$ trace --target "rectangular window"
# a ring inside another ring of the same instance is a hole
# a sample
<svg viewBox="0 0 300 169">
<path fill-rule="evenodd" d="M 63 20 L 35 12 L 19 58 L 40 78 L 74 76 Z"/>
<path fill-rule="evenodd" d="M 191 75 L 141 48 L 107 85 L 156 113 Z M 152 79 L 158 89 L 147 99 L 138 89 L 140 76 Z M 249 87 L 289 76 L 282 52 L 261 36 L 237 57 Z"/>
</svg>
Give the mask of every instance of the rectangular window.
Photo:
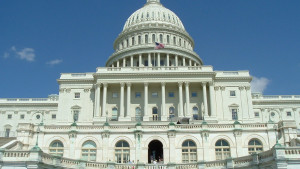
<svg viewBox="0 0 300 169">
<path fill-rule="evenodd" d="M 12 119 L 12 115 L 10 113 L 7 117 L 8 119 Z"/>
<path fill-rule="evenodd" d="M 193 97 L 197 97 L 197 92 L 192 92 L 191 96 Z"/>
<path fill-rule="evenodd" d="M 292 112 L 287 112 L 287 116 L 292 116 L 291 113 Z"/>
<path fill-rule="evenodd" d="M 25 115 L 23 113 L 21 116 L 20 114 L 20 119 L 24 119 L 25 117 Z"/>
<path fill-rule="evenodd" d="M 236 92 L 234 91 L 230 91 L 230 96 L 236 96 Z"/>
<path fill-rule="evenodd" d="M 255 117 L 259 117 L 259 112 L 255 112 Z"/>
<path fill-rule="evenodd" d="M 153 98 L 157 98 L 158 97 L 158 93 L 157 92 L 153 92 L 152 95 Z"/>
<path fill-rule="evenodd" d="M 238 120 L 238 118 L 237 109 L 232 109 L 232 120 Z"/>
<path fill-rule="evenodd" d="M 118 98 L 118 93 L 114 92 L 112 94 L 113 99 L 114 98 Z"/>
<path fill-rule="evenodd" d="M 160 64 L 161 66 L 165 66 L 164 60 L 160 60 Z"/>
<path fill-rule="evenodd" d="M 174 92 L 169 92 L 168 96 L 169 94 L 169 97 L 174 97 Z"/>
<path fill-rule="evenodd" d="M 135 95 L 136 98 L 141 98 L 141 92 L 136 92 Z"/>
<path fill-rule="evenodd" d="M 52 114 L 52 119 L 56 119 L 56 114 Z"/>
<path fill-rule="evenodd" d="M 75 98 L 80 98 L 80 93 L 75 93 Z"/>
<path fill-rule="evenodd" d="M 144 62 L 144 66 L 148 66 L 148 61 L 146 59 Z"/>
</svg>

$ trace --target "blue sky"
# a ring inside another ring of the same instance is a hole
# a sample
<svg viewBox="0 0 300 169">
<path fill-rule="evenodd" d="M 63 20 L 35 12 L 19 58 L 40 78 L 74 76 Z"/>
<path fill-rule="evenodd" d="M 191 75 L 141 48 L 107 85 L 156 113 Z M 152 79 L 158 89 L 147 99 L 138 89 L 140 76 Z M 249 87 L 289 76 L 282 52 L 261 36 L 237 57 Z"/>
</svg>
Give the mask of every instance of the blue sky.
<svg viewBox="0 0 300 169">
<path fill-rule="evenodd" d="M 133 12 L 143 6 L 146 0 L 28 0 L 0 0 L 0 75 L 1 79 L 0 88 L 0 98 L 25 98 L 46 97 L 50 94 L 58 94 L 58 86 L 56 79 L 60 78 L 60 73 L 87 72 L 95 72 L 96 67 L 104 66 L 107 59 L 113 52 L 113 42 L 121 31 L 126 20 Z M 195 40 L 195 50 L 200 56 L 206 65 L 213 65 L 215 70 L 249 70 L 251 75 L 255 76 L 255 85 L 260 86 L 257 90 L 264 90 L 263 93 L 267 95 L 300 95 L 300 78 L 299 74 L 300 66 L 300 14 L 299 10 L 300 0 L 161 0 L 164 6 L 175 12 L 181 19 L 186 29 Z"/>
</svg>

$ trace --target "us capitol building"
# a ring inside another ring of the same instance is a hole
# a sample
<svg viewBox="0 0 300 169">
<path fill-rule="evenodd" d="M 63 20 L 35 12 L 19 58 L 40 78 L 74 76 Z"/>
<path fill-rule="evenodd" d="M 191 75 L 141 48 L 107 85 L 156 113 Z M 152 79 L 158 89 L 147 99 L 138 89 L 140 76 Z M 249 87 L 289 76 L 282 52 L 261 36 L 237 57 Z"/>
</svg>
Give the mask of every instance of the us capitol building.
<svg viewBox="0 0 300 169">
<path fill-rule="evenodd" d="M 235 168 L 300 169 L 300 96 L 265 96 L 260 93 L 251 93 L 250 83 L 252 79 L 248 71 L 214 71 L 212 66 L 206 66 L 194 50 L 194 42 L 192 38 L 186 31 L 181 21 L 177 15 L 162 5 L 159 0 L 147 0 L 146 4 L 131 15 L 127 20 L 122 31 L 114 42 L 114 52 L 108 59 L 105 67 L 98 67 L 94 73 L 62 73 L 58 80 L 59 86 L 59 95 L 51 95 L 47 98 L 0 98 L 0 168 L 5 169 L 20 168 L 67 168 L 154 169 L 174 169 Z M 155 49 L 155 42 L 163 46 Z"/>
</svg>

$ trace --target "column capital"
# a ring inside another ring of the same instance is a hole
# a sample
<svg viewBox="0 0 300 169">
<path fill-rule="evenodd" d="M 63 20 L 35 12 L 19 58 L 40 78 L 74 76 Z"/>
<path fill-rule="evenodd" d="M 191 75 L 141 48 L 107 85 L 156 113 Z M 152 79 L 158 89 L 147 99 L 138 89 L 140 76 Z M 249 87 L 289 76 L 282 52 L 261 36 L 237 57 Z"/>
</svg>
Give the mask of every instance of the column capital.
<svg viewBox="0 0 300 169">
<path fill-rule="evenodd" d="M 101 87 L 103 85 L 100 83 L 96 83 L 96 87 Z"/>
<path fill-rule="evenodd" d="M 124 81 L 123 83 L 122 81 L 120 84 L 121 87 L 124 87 L 125 85 Z"/>
<path fill-rule="evenodd" d="M 250 90 L 252 88 L 249 86 L 245 86 L 246 91 L 247 90 Z"/>
<path fill-rule="evenodd" d="M 220 88 L 223 92 L 225 90 L 225 86 L 220 86 Z"/>
<path fill-rule="evenodd" d="M 129 82 L 126 83 L 127 87 L 131 87 L 132 84 Z"/>
<path fill-rule="evenodd" d="M 246 88 L 243 86 L 239 86 L 239 90 L 244 90 Z"/>
<path fill-rule="evenodd" d="M 190 82 L 184 82 L 186 87 L 189 87 Z"/>
<path fill-rule="evenodd" d="M 108 85 L 108 83 L 103 83 L 103 87 L 107 87 Z"/>
<path fill-rule="evenodd" d="M 178 86 L 181 87 L 182 87 L 183 82 L 178 82 Z"/>
<path fill-rule="evenodd" d="M 201 84 L 203 87 L 207 85 L 207 82 L 201 82 Z"/>
<path fill-rule="evenodd" d="M 144 82 L 144 86 L 148 86 L 150 84 L 148 82 Z"/>
<path fill-rule="evenodd" d="M 215 86 L 214 88 L 217 92 L 220 88 L 220 86 Z"/>
<path fill-rule="evenodd" d="M 166 82 L 161 82 L 161 86 L 166 86 Z"/>
<path fill-rule="evenodd" d="M 213 80 L 212 82 L 211 80 L 209 83 L 208 81 L 209 86 L 213 86 L 214 84 Z"/>
</svg>

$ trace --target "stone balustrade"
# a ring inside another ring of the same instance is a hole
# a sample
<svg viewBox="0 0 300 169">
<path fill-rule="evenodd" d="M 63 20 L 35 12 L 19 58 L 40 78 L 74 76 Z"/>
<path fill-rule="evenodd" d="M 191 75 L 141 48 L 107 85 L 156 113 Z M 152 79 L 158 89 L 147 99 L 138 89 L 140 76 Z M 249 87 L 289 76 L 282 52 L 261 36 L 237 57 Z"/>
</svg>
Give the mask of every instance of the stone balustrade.
<svg viewBox="0 0 300 169">
<path fill-rule="evenodd" d="M 200 161 L 196 163 L 178 164 L 173 163 L 165 164 L 145 164 L 141 163 L 133 164 L 120 164 L 113 162 L 108 162 L 104 163 L 70 159 L 62 157 L 50 155 L 42 152 L 39 148 L 34 148 L 30 151 L 24 151 L 8 150 L 0 149 L 0 168 L 4 166 L 13 165 L 15 161 L 18 166 L 22 167 L 26 167 L 30 164 L 30 168 L 45 168 L 49 167 L 54 168 L 65 168 L 74 169 L 72 168 L 93 169 L 99 168 L 106 169 L 133 169 L 131 168 L 140 169 L 197 169 L 212 168 L 216 169 L 229 168 L 250 168 L 258 165 L 265 166 L 273 166 L 280 162 L 281 165 L 282 162 L 289 163 L 289 162 L 294 163 L 295 161 L 300 162 L 300 147 L 286 147 L 278 145 L 275 145 L 272 149 L 258 154 L 254 154 L 242 157 L 236 158 L 230 158 L 225 160 L 215 161 Z M 274 159 L 281 159 L 280 161 Z"/>
</svg>

